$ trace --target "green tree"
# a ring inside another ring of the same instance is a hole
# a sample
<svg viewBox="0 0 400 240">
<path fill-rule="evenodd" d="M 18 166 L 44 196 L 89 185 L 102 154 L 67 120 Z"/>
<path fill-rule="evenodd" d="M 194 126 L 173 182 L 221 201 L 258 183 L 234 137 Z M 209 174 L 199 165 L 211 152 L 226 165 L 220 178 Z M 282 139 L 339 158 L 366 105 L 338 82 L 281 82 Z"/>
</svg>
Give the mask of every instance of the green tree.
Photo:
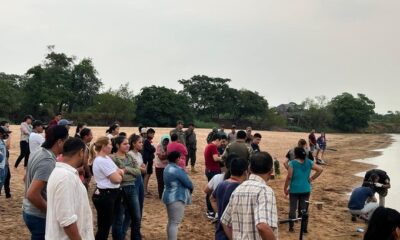
<svg viewBox="0 0 400 240">
<path fill-rule="evenodd" d="M 267 112 L 268 108 L 268 102 L 264 97 L 260 96 L 258 92 L 254 92 L 244 89 L 240 89 L 242 90 L 237 91 L 237 100 L 233 109 L 233 120 L 237 121 L 244 118 L 253 118 L 260 119 L 264 118 Z"/>
<path fill-rule="evenodd" d="M 163 87 L 153 86 L 147 87 L 142 88 L 140 94 L 136 96 L 136 101 L 137 105 L 136 116 L 137 116 L 136 121 L 148 126 L 175 126 L 177 120 L 182 120 L 186 122 L 192 121 L 193 117 L 192 110 L 190 106 L 189 99 L 184 95 L 178 93 L 174 90 Z"/>
<path fill-rule="evenodd" d="M 21 89 L 21 84 L 24 80 L 24 77 L 19 75 L 11 74 L 0 73 L 0 87 L 1 91 L 0 98 L 0 118 L 11 119 L 17 117 L 19 108 L 20 109 L 23 97 Z"/>
<path fill-rule="evenodd" d="M 375 105 L 374 101 L 370 99 L 363 94 L 359 94 L 355 97 L 349 93 L 344 93 L 337 96 L 331 100 L 328 106 L 333 116 L 333 126 L 337 129 L 348 132 L 359 130 L 368 127 L 368 122 L 370 118 L 374 113 Z"/>
</svg>

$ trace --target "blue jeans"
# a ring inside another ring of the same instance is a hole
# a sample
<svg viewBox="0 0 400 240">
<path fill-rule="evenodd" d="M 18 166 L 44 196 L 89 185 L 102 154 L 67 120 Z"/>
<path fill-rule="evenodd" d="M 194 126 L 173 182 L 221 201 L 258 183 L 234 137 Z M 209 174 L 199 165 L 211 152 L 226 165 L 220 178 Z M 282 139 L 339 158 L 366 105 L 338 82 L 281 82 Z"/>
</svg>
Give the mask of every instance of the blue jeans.
<svg viewBox="0 0 400 240">
<path fill-rule="evenodd" d="M 6 177 L 8 173 L 7 174 L 7 169 L 5 168 L 0 168 L 0 191 L 1 191 L 4 185 Z"/>
<path fill-rule="evenodd" d="M 138 176 L 135 181 L 135 185 L 138 195 L 140 208 L 141 216 L 143 215 L 144 196 L 144 187 L 143 176 Z"/>
<path fill-rule="evenodd" d="M 44 240 L 45 238 L 46 219 L 27 214 L 28 213 L 23 212 L 23 219 L 31 234 L 31 240 Z"/>
<path fill-rule="evenodd" d="M 124 240 L 130 225 L 131 229 L 131 239 L 140 240 L 141 238 L 140 227 L 141 229 L 141 215 L 139 199 L 137 189 L 134 184 L 127 186 L 122 186 L 121 196 L 122 200 L 117 207 L 116 212 L 116 217 L 113 224 L 113 229 L 112 231 L 114 240 Z"/>
</svg>

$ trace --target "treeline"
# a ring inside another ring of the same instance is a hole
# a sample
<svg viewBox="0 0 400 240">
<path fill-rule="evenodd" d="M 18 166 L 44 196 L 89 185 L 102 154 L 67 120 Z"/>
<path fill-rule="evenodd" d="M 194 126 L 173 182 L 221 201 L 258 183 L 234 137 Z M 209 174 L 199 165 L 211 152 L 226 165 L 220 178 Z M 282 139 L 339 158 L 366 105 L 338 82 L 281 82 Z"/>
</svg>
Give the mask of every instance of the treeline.
<svg viewBox="0 0 400 240">
<path fill-rule="evenodd" d="M 270 129 L 304 131 L 308 131 L 312 128 L 319 130 L 348 132 L 359 131 L 368 127 L 369 121 L 392 121 L 396 123 L 400 123 L 399 113 L 393 113 L 389 116 L 376 114 L 374 110 L 375 106 L 374 102 L 363 94 L 359 94 L 355 97 L 348 93 L 344 93 L 328 101 L 324 96 L 313 99 L 307 99 L 299 104 L 293 103 L 285 104 L 275 107 L 270 107 L 267 100 L 257 92 L 244 89 L 236 89 L 229 86 L 231 79 L 215 78 L 202 75 L 196 75 L 189 79 L 183 79 L 178 81 L 184 89 L 180 91 L 158 86 L 151 86 L 143 87 L 138 95 L 134 95 L 128 83 L 123 85 L 116 89 L 109 89 L 101 91 L 103 84 L 90 57 L 78 61 L 77 57 L 55 52 L 54 46 L 49 46 L 49 51 L 42 63 L 32 67 L 23 76 L 19 75 L 0 73 L 0 118 L 10 120 L 15 123 L 19 123 L 25 114 L 31 114 L 35 117 L 46 121 L 53 117 L 56 113 L 61 112 L 68 118 L 77 122 L 85 122 L 91 125 L 107 125 L 116 121 L 120 122 L 124 125 L 142 124 L 148 126 L 174 126 L 177 120 L 182 120 L 186 122 L 194 122 L 201 127 L 211 127 L 224 123 L 226 127 L 233 123 L 243 127 L 249 125 L 259 129 Z"/>
</svg>

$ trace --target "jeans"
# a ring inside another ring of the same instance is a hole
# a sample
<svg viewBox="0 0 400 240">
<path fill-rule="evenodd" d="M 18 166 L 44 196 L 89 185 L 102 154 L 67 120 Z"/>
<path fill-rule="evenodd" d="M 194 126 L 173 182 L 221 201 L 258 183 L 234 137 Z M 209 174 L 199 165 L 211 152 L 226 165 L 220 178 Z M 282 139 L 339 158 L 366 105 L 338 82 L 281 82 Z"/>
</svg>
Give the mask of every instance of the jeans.
<svg viewBox="0 0 400 240">
<path fill-rule="evenodd" d="M 46 219 L 27 214 L 28 213 L 23 212 L 23 219 L 31 234 L 31 240 L 43 240 L 45 239 Z"/>
<path fill-rule="evenodd" d="M 167 231 L 168 240 L 176 240 L 177 238 L 178 232 L 178 228 L 183 218 L 185 205 L 183 202 L 179 201 L 166 205 L 168 218 Z"/>
<path fill-rule="evenodd" d="M 289 202 L 290 207 L 289 214 L 289 219 L 295 219 L 296 217 L 296 210 L 299 209 L 298 216 L 299 217 L 301 217 L 303 212 L 307 212 L 308 210 L 308 204 L 305 202 L 309 200 L 310 194 L 311 193 L 290 193 L 289 196 Z M 303 230 L 307 230 L 308 224 L 308 219 L 305 223 L 304 228 Z M 292 228 L 294 227 L 294 222 L 290 221 L 292 222 L 289 222 L 289 227 Z"/>
<path fill-rule="evenodd" d="M 187 151 L 188 149 L 188 154 L 186 158 L 186 166 L 188 166 L 189 160 L 190 158 L 190 163 L 192 167 L 194 167 L 196 162 L 196 149 L 192 149 L 188 148 Z"/>
<path fill-rule="evenodd" d="M 370 219 L 372 215 L 375 210 L 375 209 L 379 207 L 379 204 L 372 202 L 370 202 L 365 205 L 363 209 L 359 210 L 354 210 L 350 209 L 350 213 L 354 215 L 360 215 L 362 214 L 367 215 L 368 219 Z"/>
<path fill-rule="evenodd" d="M 140 240 L 141 238 L 140 228 L 141 226 L 141 216 L 139 200 L 137 189 L 134 185 L 129 185 L 124 187 L 123 185 L 121 193 L 122 202 L 120 201 L 115 210 L 116 217 L 113 224 L 112 230 L 113 240 L 124 240 L 130 225 L 131 229 L 131 239 Z"/>
<path fill-rule="evenodd" d="M 9 165 L 6 165 L 5 168 L 5 175 L 4 188 L 6 196 L 11 196 L 10 189 L 10 184 L 11 174 L 10 170 Z"/>
<path fill-rule="evenodd" d="M 159 199 L 163 198 L 162 197 L 163 192 L 164 188 L 164 180 L 163 178 L 164 168 L 156 168 L 158 167 L 155 168 L 156 174 L 157 183 L 158 189 Z"/>
<path fill-rule="evenodd" d="M 95 238 L 97 240 L 107 240 L 108 238 L 109 232 L 115 218 L 115 211 L 117 204 L 121 202 L 120 189 L 99 189 L 97 187 L 92 197 L 92 200 L 97 212 L 97 221 L 98 229 Z"/>
<path fill-rule="evenodd" d="M 222 173 L 219 171 L 211 171 L 206 169 L 205 172 L 205 174 L 207 178 L 208 182 L 216 175 Z M 214 212 L 214 211 L 211 204 L 210 199 L 210 194 L 207 194 L 206 196 L 207 212 Z"/>
<path fill-rule="evenodd" d="M 0 168 L 0 191 L 1 191 L 5 182 L 6 176 L 7 173 L 5 168 Z"/>
<path fill-rule="evenodd" d="M 17 168 L 21 160 L 24 158 L 24 167 L 26 167 L 27 166 L 30 153 L 29 147 L 29 143 L 26 141 L 20 141 L 20 154 L 15 163 L 15 168 Z"/>
</svg>

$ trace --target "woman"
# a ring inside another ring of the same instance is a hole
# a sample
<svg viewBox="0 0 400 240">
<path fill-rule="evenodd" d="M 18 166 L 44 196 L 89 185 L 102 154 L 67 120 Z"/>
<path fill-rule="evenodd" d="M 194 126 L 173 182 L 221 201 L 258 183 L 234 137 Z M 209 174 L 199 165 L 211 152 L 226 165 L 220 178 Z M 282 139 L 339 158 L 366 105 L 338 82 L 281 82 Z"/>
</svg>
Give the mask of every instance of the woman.
<svg viewBox="0 0 400 240">
<path fill-rule="evenodd" d="M 322 132 L 320 137 L 317 139 L 318 149 L 316 154 L 316 158 L 317 160 L 320 158 L 318 158 L 320 151 L 321 153 L 321 158 L 319 159 L 323 160 L 324 156 L 324 153 L 326 149 L 327 143 L 326 137 L 324 132 Z"/>
<path fill-rule="evenodd" d="M 121 184 L 121 195 L 122 199 L 119 203 L 116 210 L 116 217 L 113 226 L 113 238 L 116 239 L 121 240 L 125 239 L 126 232 L 123 230 L 129 228 L 129 224 L 123 227 L 123 223 L 129 223 L 129 221 L 124 221 L 124 216 L 125 208 L 127 213 L 125 218 L 130 218 L 131 226 L 131 239 L 141 239 L 140 228 L 141 215 L 138 195 L 135 186 L 135 181 L 137 177 L 141 177 L 141 172 L 136 162 L 128 152 L 130 148 L 130 146 L 127 138 L 123 136 L 119 136 L 115 138 L 115 147 L 117 148 L 117 152 L 111 157 L 116 165 L 125 172 Z M 124 206 L 122 203 L 123 200 Z"/>
<path fill-rule="evenodd" d="M 295 159 L 289 162 L 288 174 L 286 179 L 284 188 L 284 192 L 286 196 L 289 194 L 290 208 L 289 215 L 289 219 L 296 219 L 296 209 L 300 209 L 299 216 L 308 211 L 308 204 L 305 202 L 309 200 L 311 189 L 311 182 L 313 181 L 322 173 L 323 169 L 312 161 L 306 158 L 307 153 L 304 149 L 300 147 L 296 147 L 294 151 L 295 153 Z M 294 233 L 294 222 L 289 222 L 289 231 Z M 307 234 L 307 226 L 308 222 L 306 222 L 302 231 Z M 312 170 L 316 171 L 313 176 L 310 177 L 311 171 Z"/>
<path fill-rule="evenodd" d="M 141 217 L 143 215 L 144 193 L 144 188 L 143 177 L 146 172 L 147 171 L 146 166 L 143 162 L 143 158 L 142 157 L 141 152 L 143 148 L 143 141 L 141 136 L 139 135 L 133 134 L 129 137 L 130 151 L 127 153 L 130 154 L 136 162 L 141 172 L 141 176 L 138 176 L 135 180 L 135 188 L 138 195 L 139 201 Z"/>
<path fill-rule="evenodd" d="M 106 131 L 107 136 L 110 140 L 114 138 L 119 135 L 120 126 L 118 124 L 114 123 L 115 124 L 110 125 L 108 129 Z"/>
<path fill-rule="evenodd" d="M 373 240 L 377 239 L 388 240 L 396 240 L 400 239 L 400 213 L 395 210 L 390 208 L 378 207 L 374 212 L 368 224 L 368 228 L 364 236 L 364 240 Z"/>
<path fill-rule="evenodd" d="M 85 123 L 78 123 L 76 128 L 76 132 L 74 137 L 76 137 L 81 138 L 80 134 L 83 129 L 87 127 L 87 124 Z"/>
<path fill-rule="evenodd" d="M 14 167 L 17 168 L 22 159 L 24 159 L 24 167 L 27 167 L 27 165 L 30 153 L 28 140 L 29 142 L 29 136 L 32 131 L 32 125 L 33 117 L 30 115 L 28 115 L 24 117 L 23 121 L 20 126 L 21 135 L 20 140 L 20 154 L 15 163 Z"/>
<path fill-rule="evenodd" d="M 97 212 L 97 219 L 98 229 L 95 238 L 98 240 L 106 240 L 113 222 L 115 207 L 119 204 L 120 194 L 120 189 L 119 191 L 120 184 L 124 175 L 124 170 L 118 168 L 116 165 L 108 155 L 111 153 L 112 145 L 108 137 L 100 137 L 96 142 L 91 145 L 90 150 L 90 155 L 89 159 L 93 159 L 93 175 L 97 186 L 92 197 L 93 202 Z"/>
<path fill-rule="evenodd" d="M 168 163 L 167 154 L 167 147 L 170 141 L 170 137 L 167 133 L 161 137 L 160 145 L 159 143 L 156 148 L 155 168 L 157 181 L 158 189 L 159 199 L 161 199 L 164 188 L 163 174 L 164 170 Z"/>
<path fill-rule="evenodd" d="M 185 205 L 191 204 L 191 194 L 193 191 L 193 185 L 190 179 L 185 171 L 181 168 L 178 165 L 181 156 L 179 152 L 173 151 L 167 156 L 169 163 L 164 171 L 164 180 L 165 188 L 163 194 L 162 199 L 167 209 L 168 220 L 167 231 L 168 240 L 176 240 L 178 233 L 178 228 L 183 218 Z"/>
</svg>

